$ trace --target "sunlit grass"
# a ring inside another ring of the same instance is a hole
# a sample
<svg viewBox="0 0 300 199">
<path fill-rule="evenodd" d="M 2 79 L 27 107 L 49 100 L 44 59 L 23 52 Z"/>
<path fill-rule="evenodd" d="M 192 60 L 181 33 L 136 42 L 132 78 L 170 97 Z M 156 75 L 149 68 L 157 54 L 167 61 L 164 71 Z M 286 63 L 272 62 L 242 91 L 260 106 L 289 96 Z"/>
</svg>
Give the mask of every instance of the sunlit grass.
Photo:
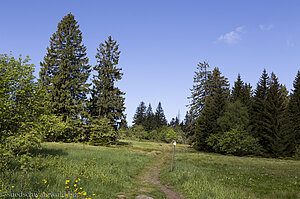
<svg viewBox="0 0 300 199">
<path fill-rule="evenodd" d="M 80 144 L 47 143 L 43 143 L 43 150 L 38 153 L 45 154 L 59 155 L 58 159 L 52 158 L 48 159 L 50 165 L 46 168 L 39 171 L 32 171 L 27 173 L 23 173 L 19 171 L 9 173 L 6 184 L 10 185 L 8 194 L 17 193 L 40 193 L 37 197 L 33 196 L 32 198 L 41 198 L 47 194 L 59 194 L 59 197 L 70 198 L 70 197 L 81 198 L 116 198 L 118 194 L 125 194 L 129 196 L 136 186 L 137 176 L 141 169 L 153 159 L 154 155 L 148 153 L 111 148 L 89 146 Z"/>
<path fill-rule="evenodd" d="M 182 192 L 188 198 L 263 198 L 300 198 L 300 161 L 257 158 L 227 156 L 203 153 L 177 153 L 175 160 L 175 169 L 171 173 L 169 168 L 165 168 L 161 176 L 161 181 L 165 184 L 167 184 Z"/>
</svg>

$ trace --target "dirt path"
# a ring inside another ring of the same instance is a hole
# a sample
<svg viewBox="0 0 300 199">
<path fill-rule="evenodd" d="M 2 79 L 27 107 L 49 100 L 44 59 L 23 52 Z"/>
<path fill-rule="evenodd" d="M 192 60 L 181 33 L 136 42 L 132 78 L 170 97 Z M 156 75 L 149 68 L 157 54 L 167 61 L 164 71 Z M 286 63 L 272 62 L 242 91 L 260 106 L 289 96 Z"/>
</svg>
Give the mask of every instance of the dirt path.
<svg viewBox="0 0 300 199">
<path fill-rule="evenodd" d="M 160 156 L 159 154 L 157 158 L 150 166 L 146 167 L 144 171 L 140 176 L 142 186 L 139 190 L 142 194 L 137 197 L 137 199 L 152 199 L 152 197 L 147 196 L 147 191 L 148 193 L 158 188 L 163 192 L 165 193 L 168 199 L 180 199 L 184 198 L 182 197 L 177 193 L 166 187 L 160 183 L 158 179 L 159 175 L 159 174 L 162 169 L 168 162 L 168 158 L 171 154 L 167 152 L 163 152 Z M 157 199 L 159 198 L 154 198 Z"/>
</svg>

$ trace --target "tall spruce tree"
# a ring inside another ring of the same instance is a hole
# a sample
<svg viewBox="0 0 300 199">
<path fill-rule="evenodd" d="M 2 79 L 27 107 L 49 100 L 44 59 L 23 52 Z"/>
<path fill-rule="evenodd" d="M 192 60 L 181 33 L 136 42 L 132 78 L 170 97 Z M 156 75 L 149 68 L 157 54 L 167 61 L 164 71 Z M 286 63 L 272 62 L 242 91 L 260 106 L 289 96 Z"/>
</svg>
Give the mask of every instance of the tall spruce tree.
<svg viewBox="0 0 300 199">
<path fill-rule="evenodd" d="M 81 130 L 81 120 L 84 114 L 85 108 L 84 109 L 87 96 L 89 84 L 86 83 L 90 73 L 90 67 L 88 64 L 88 59 L 86 55 L 86 48 L 82 42 L 82 34 L 79 28 L 78 22 L 75 19 L 71 13 L 64 17 L 58 25 L 57 30 L 50 39 L 50 45 L 47 49 L 47 53 L 43 62 L 40 63 L 41 67 L 40 76 L 40 82 L 44 89 L 46 89 L 49 95 L 50 108 L 55 115 L 63 117 L 64 122 L 68 120 L 74 124 L 73 127 L 78 127 L 77 130 Z"/>
<path fill-rule="evenodd" d="M 196 120 L 195 130 L 194 128 L 195 134 L 194 147 L 199 150 L 209 150 L 206 140 L 210 134 L 215 134 L 221 132 L 221 128 L 217 123 L 217 119 L 221 116 L 224 111 L 225 107 L 229 97 L 229 84 L 227 79 L 223 76 L 218 68 L 214 68 L 211 75 L 209 75 L 207 84 L 209 89 L 208 91 L 209 95 L 206 100 L 204 106 L 203 111 L 202 109 L 200 116 Z"/>
<path fill-rule="evenodd" d="M 255 93 L 253 99 L 253 103 L 251 107 L 250 118 L 250 131 L 253 136 L 258 139 L 261 146 L 263 146 L 267 145 L 267 141 L 263 135 L 265 133 L 266 121 L 266 100 L 267 96 L 268 88 L 269 77 L 266 70 L 264 69 L 262 74 L 257 84 L 257 88 L 255 89 Z"/>
<path fill-rule="evenodd" d="M 238 100 L 244 105 L 249 108 L 250 108 L 251 100 L 251 85 L 243 82 L 241 78 L 240 74 L 238 74 L 237 81 L 234 82 L 234 87 L 232 88 L 231 101 L 232 102 L 234 102 Z"/>
<path fill-rule="evenodd" d="M 191 118 L 196 119 L 200 114 L 204 107 L 205 101 L 208 95 L 210 90 L 209 91 L 208 79 L 211 75 L 211 71 L 209 70 L 208 70 L 210 66 L 207 62 L 203 62 L 202 64 L 200 61 L 195 72 L 194 79 L 194 84 L 192 89 L 191 90 L 191 96 L 187 98 L 192 100 L 191 101 L 189 105 L 189 114 Z"/>
<path fill-rule="evenodd" d="M 136 125 L 143 125 L 146 119 L 146 107 L 144 102 L 142 101 L 138 107 L 137 106 L 136 112 L 133 118 L 133 124 Z"/>
<path fill-rule="evenodd" d="M 148 107 L 145 113 L 145 116 L 144 127 L 147 132 L 149 132 L 154 129 L 155 126 L 154 115 L 151 104 L 149 103 Z"/>
<path fill-rule="evenodd" d="M 291 98 L 290 96 L 289 109 L 290 119 L 291 123 L 292 131 L 295 137 L 296 144 L 299 148 L 300 146 L 300 72 L 299 70 L 293 84 L 294 89 L 292 91 Z"/>
<path fill-rule="evenodd" d="M 125 109 L 124 102 L 125 98 L 123 97 L 126 93 L 121 92 L 119 88 L 115 86 L 115 82 L 121 80 L 123 74 L 121 71 L 122 69 L 117 67 L 119 60 L 120 51 L 118 49 L 120 45 L 109 36 L 107 42 L 99 44 L 98 53 L 96 54 L 97 64 L 93 68 L 97 73 L 93 77 L 93 87 L 91 97 L 91 103 L 90 110 L 92 118 L 101 118 L 105 117 L 111 121 L 115 128 L 121 123 L 124 123 L 125 117 L 124 113 Z"/>
<path fill-rule="evenodd" d="M 159 128 L 165 125 L 167 125 L 167 120 L 166 120 L 164 112 L 162 106 L 160 101 L 156 109 L 156 111 L 154 116 L 155 120 L 156 128 Z"/>
<path fill-rule="evenodd" d="M 290 156 L 294 150 L 294 139 L 293 135 L 289 129 L 289 122 L 287 112 L 287 102 L 288 100 L 286 87 L 278 83 L 278 79 L 274 73 L 271 73 L 270 79 L 268 83 L 269 88 L 267 93 L 266 100 L 266 115 L 264 127 L 265 130 L 261 137 L 267 142 L 263 146 L 266 151 L 266 153 L 274 157 Z"/>
</svg>

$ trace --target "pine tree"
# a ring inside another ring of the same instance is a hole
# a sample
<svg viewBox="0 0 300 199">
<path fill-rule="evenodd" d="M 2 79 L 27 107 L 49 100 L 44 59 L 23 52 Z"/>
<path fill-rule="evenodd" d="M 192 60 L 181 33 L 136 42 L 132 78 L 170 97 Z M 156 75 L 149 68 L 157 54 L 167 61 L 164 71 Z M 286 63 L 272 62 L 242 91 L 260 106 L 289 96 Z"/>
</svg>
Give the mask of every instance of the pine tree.
<svg viewBox="0 0 300 199">
<path fill-rule="evenodd" d="M 156 109 L 156 111 L 154 116 L 155 120 L 156 128 L 159 128 L 165 125 L 167 125 L 167 121 L 165 117 L 164 112 L 162 106 L 160 101 Z"/>
<path fill-rule="evenodd" d="M 81 128 L 82 123 L 80 120 L 84 116 L 86 97 L 88 90 L 89 84 L 86 83 L 90 73 L 90 67 L 88 64 L 88 59 L 86 55 L 86 48 L 82 42 L 82 34 L 79 28 L 78 22 L 77 22 L 72 14 L 67 14 L 57 26 L 58 30 L 54 33 L 50 39 L 50 45 L 47 49 L 47 53 L 43 62 L 40 63 L 41 67 L 40 76 L 40 82 L 43 87 L 49 94 L 49 101 L 52 112 L 58 116 L 62 117 L 64 122 L 68 120 L 76 126 L 78 132 Z"/>
<path fill-rule="evenodd" d="M 299 70 L 293 84 L 294 89 L 292 91 L 289 104 L 289 112 L 291 124 L 291 128 L 293 133 L 295 137 L 296 144 L 299 148 L 300 144 L 300 72 Z"/>
<path fill-rule="evenodd" d="M 144 124 L 144 127 L 147 132 L 149 132 L 154 129 L 155 125 L 154 117 L 154 113 L 153 113 L 151 104 L 149 102 L 149 105 L 145 113 L 145 120 L 143 124 Z"/>
<path fill-rule="evenodd" d="M 192 89 L 191 90 L 191 96 L 187 99 L 191 99 L 191 101 L 189 105 L 189 114 L 191 118 L 196 119 L 200 114 L 204 107 L 205 102 L 207 97 L 209 94 L 209 92 L 208 79 L 212 72 L 208 70 L 210 66 L 209 65 L 209 64 L 205 62 L 201 63 L 201 61 L 197 66 L 194 77 L 194 84 Z"/>
<path fill-rule="evenodd" d="M 243 92 L 242 91 L 244 86 L 244 82 L 241 79 L 240 73 L 239 75 L 238 73 L 237 81 L 234 82 L 234 87 L 232 88 L 232 92 L 231 101 L 234 102 L 238 100 L 240 100 L 240 102 L 243 97 L 242 94 L 243 96 Z"/>
<path fill-rule="evenodd" d="M 288 129 L 288 120 L 286 108 L 287 108 L 287 92 L 285 87 L 279 84 L 278 79 L 274 73 L 271 73 L 270 79 L 268 83 L 269 88 L 267 94 L 265 103 L 266 105 L 266 116 L 264 126 L 264 131 L 261 135 L 266 144 L 263 146 L 267 153 L 274 157 L 287 156 L 291 155 L 291 153 L 294 149 L 294 145 L 293 142 L 294 138 Z"/>
<path fill-rule="evenodd" d="M 255 93 L 253 98 L 253 102 L 251 107 L 250 116 L 250 131 L 252 136 L 258 139 L 261 146 L 263 146 L 267 145 L 267 140 L 263 137 L 264 131 L 265 133 L 266 119 L 266 100 L 267 96 L 268 88 L 269 77 L 265 69 L 264 69 L 262 74 L 257 84 L 257 88 L 255 89 Z"/>
<path fill-rule="evenodd" d="M 142 101 L 138 107 L 137 106 L 136 112 L 133 118 L 133 124 L 136 125 L 143 125 L 145 121 L 146 117 L 146 107 L 144 102 Z"/>
<path fill-rule="evenodd" d="M 115 41 L 109 36 L 107 42 L 99 44 L 98 53 L 96 54 L 97 64 L 92 68 L 98 73 L 93 76 L 93 85 L 90 110 L 92 118 L 105 117 L 110 120 L 115 128 L 126 119 L 124 113 L 125 109 L 124 102 L 125 98 L 122 96 L 126 93 L 121 92 L 119 88 L 115 86 L 115 82 L 121 80 L 123 73 L 120 73 L 122 69 L 117 67 L 119 60 L 120 51 L 118 50 L 119 46 L 116 41 Z"/>
<path fill-rule="evenodd" d="M 200 117 L 197 118 L 195 127 L 194 132 L 195 130 L 195 138 L 194 147 L 199 150 L 210 150 L 206 143 L 206 139 L 208 138 L 210 134 L 215 134 L 221 132 L 220 126 L 217 123 L 217 119 L 221 116 L 224 111 L 225 107 L 229 97 L 229 84 L 227 79 L 223 76 L 218 68 L 214 68 L 213 72 L 208 78 L 208 86 L 209 90 L 208 91 L 209 95 L 204 105 L 204 109 L 201 112 Z"/>
</svg>

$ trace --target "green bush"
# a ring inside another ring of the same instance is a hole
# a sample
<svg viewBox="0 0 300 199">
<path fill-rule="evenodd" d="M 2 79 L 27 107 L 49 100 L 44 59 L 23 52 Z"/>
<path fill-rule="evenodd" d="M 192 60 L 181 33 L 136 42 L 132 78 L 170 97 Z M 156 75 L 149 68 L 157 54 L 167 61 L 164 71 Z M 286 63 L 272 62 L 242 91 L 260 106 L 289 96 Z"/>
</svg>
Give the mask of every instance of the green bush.
<svg viewBox="0 0 300 199">
<path fill-rule="evenodd" d="M 212 134 L 208 137 L 206 141 L 209 147 L 210 146 L 215 152 L 220 153 L 227 154 L 240 155 L 238 156 L 254 154 L 258 155 L 260 151 L 260 145 L 258 144 L 258 140 L 247 134 L 247 132 L 241 129 L 236 128 L 224 133 L 216 134 Z"/>
<path fill-rule="evenodd" d="M 117 133 L 114 129 L 109 119 L 105 118 L 96 118 L 94 119 L 93 119 L 91 124 L 90 125 L 89 140 L 89 144 L 94 145 L 100 145 L 104 146 L 112 144 L 116 139 Z"/>
</svg>

